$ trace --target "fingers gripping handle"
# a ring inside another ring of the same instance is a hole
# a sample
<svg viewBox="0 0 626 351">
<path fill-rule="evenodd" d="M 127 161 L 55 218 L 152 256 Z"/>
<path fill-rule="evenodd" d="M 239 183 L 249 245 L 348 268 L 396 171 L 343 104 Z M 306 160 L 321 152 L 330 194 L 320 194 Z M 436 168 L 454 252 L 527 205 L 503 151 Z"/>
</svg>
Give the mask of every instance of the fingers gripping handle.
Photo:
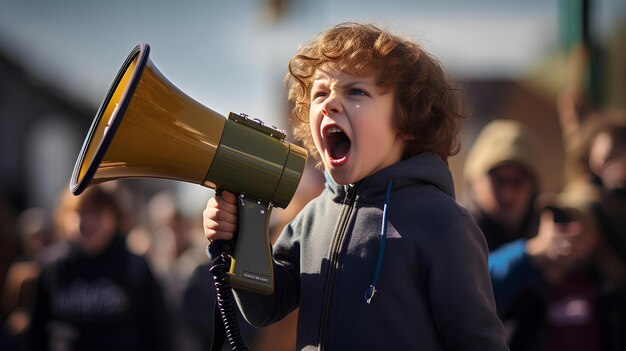
<svg viewBox="0 0 626 351">
<path fill-rule="evenodd" d="M 244 197 L 240 196 L 238 200 L 238 231 L 229 273 L 232 287 L 267 295 L 273 293 L 274 287 L 274 279 L 268 226 L 272 206 L 249 200 Z"/>
</svg>

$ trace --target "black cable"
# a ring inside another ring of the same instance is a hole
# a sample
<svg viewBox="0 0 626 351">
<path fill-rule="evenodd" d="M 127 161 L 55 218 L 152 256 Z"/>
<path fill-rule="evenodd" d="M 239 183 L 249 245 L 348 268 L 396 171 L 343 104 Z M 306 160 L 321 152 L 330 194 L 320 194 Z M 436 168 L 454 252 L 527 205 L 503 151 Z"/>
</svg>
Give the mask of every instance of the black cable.
<svg viewBox="0 0 626 351">
<path fill-rule="evenodd" d="M 233 351 L 248 351 L 249 349 L 242 338 L 237 320 L 236 305 L 234 295 L 229 280 L 228 272 L 230 265 L 230 258 L 225 251 L 222 251 L 212 263 L 209 271 L 213 274 L 215 284 L 217 300 L 217 305 L 221 315 L 226 335 L 230 346 Z"/>
</svg>

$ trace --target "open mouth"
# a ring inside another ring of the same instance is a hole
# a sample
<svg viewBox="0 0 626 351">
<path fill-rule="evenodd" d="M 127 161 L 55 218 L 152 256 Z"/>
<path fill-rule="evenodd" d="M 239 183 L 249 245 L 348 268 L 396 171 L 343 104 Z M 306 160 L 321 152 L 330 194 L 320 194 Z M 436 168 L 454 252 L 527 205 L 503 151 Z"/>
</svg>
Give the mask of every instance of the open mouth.
<svg viewBox="0 0 626 351">
<path fill-rule="evenodd" d="M 332 160 L 340 160 L 344 158 L 348 153 L 351 146 L 351 142 L 347 135 L 339 128 L 335 126 L 331 126 L 325 130 L 325 142 L 327 151 Z"/>
</svg>

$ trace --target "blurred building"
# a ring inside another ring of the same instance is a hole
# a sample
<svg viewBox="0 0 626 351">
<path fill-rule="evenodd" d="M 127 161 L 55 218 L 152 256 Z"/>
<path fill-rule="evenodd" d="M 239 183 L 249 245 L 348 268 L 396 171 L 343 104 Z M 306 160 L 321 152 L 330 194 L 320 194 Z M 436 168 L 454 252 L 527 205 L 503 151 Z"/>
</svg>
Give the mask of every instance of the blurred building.
<svg viewBox="0 0 626 351">
<path fill-rule="evenodd" d="M 89 127 L 90 117 L 94 113 L 95 108 L 62 93 L 55 83 L 42 80 L 32 75 L 28 68 L 13 60 L 0 50 L 0 196 L 13 206 L 17 213 L 27 206 L 38 206 L 50 209 L 62 188 L 68 184 L 73 166 L 85 134 Z"/>
<path fill-rule="evenodd" d="M 594 44 L 583 73 L 593 77 L 589 91 L 603 105 L 626 107 L 626 64 L 623 55 L 626 38 L 626 25 L 610 26 L 600 22 L 594 12 L 612 13 L 615 18 L 625 18 L 624 7 L 611 0 L 554 0 L 551 4 L 558 4 L 559 17 L 554 18 L 560 33 L 545 57 L 537 57 L 535 67 L 525 74 L 511 76 L 474 74 L 458 76 L 465 91 L 463 99 L 471 114 L 462 131 L 462 149 L 459 155 L 450 160 L 455 178 L 462 168 L 464 153 L 481 127 L 493 118 L 510 118 L 523 120 L 540 134 L 545 152 L 545 160 L 537 160 L 545 171 L 546 187 L 550 190 L 559 190 L 562 154 L 555 102 L 557 95 L 572 80 L 570 67 L 572 48 L 581 42 Z M 60 189 L 67 186 L 80 147 L 98 106 L 59 88 L 70 83 L 42 77 L 41 66 L 36 70 L 8 54 L 10 41 L 0 42 L 0 195 L 18 211 L 27 206 L 50 207 Z M 295 44 L 286 54 L 276 42 L 293 40 L 287 33 L 303 41 L 310 39 L 304 35 L 310 28 L 323 29 L 329 22 L 354 16 L 359 20 L 368 9 L 354 9 L 346 3 L 338 4 L 323 2 L 321 10 L 307 2 L 291 0 L 268 0 L 257 4 L 205 5 L 214 11 L 196 16 L 197 33 L 210 33 L 227 41 L 247 43 L 249 39 L 242 36 L 241 28 L 257 28 L 259 33 L 248 33 L 250 37 L 259 38 L 258 47 L 250 46 L 240 49 L 251 53 L 241 61 L 250 65 L 241 71 L 271 71 L 268 75 L 247 77 L 248 85 L 238 90 L 252 91 L 263 99 L 273 101 L 284 97 L 280 83 L 287 57 L 295 50 Z M 193 58 L 205 63 L 189 74 L 200 75 L 205 71 L 225 70 L 223 59 L 233 53 L 218 51 L 210 57 Z M 460 4 L 435 5 L 431 2 L 418 3 L 398 1 L 414 12 L 423 7 L 445 20 L 442 12 L 454 10 L 458 16 Z M 219 93 L 224 84 L 238 84 L 235 79 L 200 80 L 215 100 L 232 98 L 230 93 Z M 421 27 L 407 21 L 411 14 L 395 11 L 400 28 Z M 245 18 L 234 29 L 230 15 L 219 15 L 220 10 L 236 12 Z M 381 16 L 393 16 L 395 4 L 380 5 Z M 512 51 L 518 43 L 513 38 L 498 51 Z M 282 116 L 286 114 L 282 106 L 278 105 L 270 114 Z M 498 3 L 498 9 L 509 8 L 513 13 L 518 5 Z M 475 6 L 492 7 L 496 2 L 482 1 Z M 88 72 L 84 67 L 79 72 L 84 75 L 100 75 L 99 71 Z M 458 43 L 458 56 L 463 56 L 464 43 Z M 459 27 L 459 16 L 447 20 Z M 166 52 L 161 52 L 163 65 L 167 67 Z M 180 66 L 180 56 L 173 55 L 176 66 Z M 201 46 L 218 43 L 207 39 Z M 173 24 L 181 22 L 167 13 Z M 158 5 L 149 10 L 156 16 Z M 487 71 L 490 63 L 486 63 L 480 72 Z M 107 14 L 100 14 L 94 21 L 99 21 Z M 112 34 L 106 33 L 107 38 L 117 34 L 111 27 Z M 471 53 L 485 49 L 476 46 Z M 193 10 L 195 5 L 189 4 L 187 11 Z M 372 8 L 369 16 L 376 18 Z M 271 89 L 282 93 L 267 93 Z M 255 57 L 259 52 L 270 53 Z M 464 62 L 455 57 L 455 63 Z M 263 79 L 273 81 L 259 83 Z M 445 66 L 445 57 L 440 57 Z M 141 22 L 142 28 L 148 25 Z"/>
</svg>

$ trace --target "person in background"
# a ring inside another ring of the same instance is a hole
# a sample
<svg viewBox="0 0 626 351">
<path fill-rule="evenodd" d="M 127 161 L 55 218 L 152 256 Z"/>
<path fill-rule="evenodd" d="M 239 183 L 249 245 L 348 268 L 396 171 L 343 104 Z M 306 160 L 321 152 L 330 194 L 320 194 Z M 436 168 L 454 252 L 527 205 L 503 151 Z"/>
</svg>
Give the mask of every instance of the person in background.
<svg viewBox="0 0 626 351">
<path fill-rule="evenodd" d="M 184 316 L 185 290 L 189 283 L 194 271 L 208 261 L 204 245 L 199 234 L 202 229 L 199 225 L 194 226 L 188 215 L 181 211 L 176 202 L 176 194 L 173 190 L 165 189 L 150 197 L 147 204 L 148 218 L 145 230 L 151 235 L 150 244 L 145 256 L 150 264 L 155 276 L 163 288 L 166 304 L 168 308 L 172 326 L 171 331 L 175 341 L 177 351 L 189 351 L 202 350 L 200 340 L 196 340 L 193 335 L 195 330 L 190 327 Z M 193 307 L 195 314 L 203 310 L 203 302 L 195 300 Z M 204 280 L 199 288 L 211 289 L 212 281 Z M 205 314 L 203 318 L 211 321 L 211 314 Z"/>
<path fill-rule="evenodd" d="M 512 350 L 600 350 L 601 341 L 598 311 L 599 291 L 597 282 L 594 277 L 591 264 L 598 247 L 601 236 L 594 194 L 589 188 L 576 188 L 559 194 L 545 205 L 541 212 L 541 220 L 537 235 L 529 239 L 519 239 L 506 244 L 490 253 L 489 264 L 499 314 L 509 329 L 509 345 Z"/>
<path fill-rule="evenodd" d="M 94 186 L 86 189 L 82 195 L 74 197 L 68 192 L 63 194 L 56 210 L 56 223 L 63 240 L 56 249 L 58 257 L 44 266 L 37 282 L 35 303 L 28 339 L 33 350 L 172 350 L 167 315 L 161 289 L 144 259 L 129 252 L 125 246 L 124 233 L 120 232 L 121 213 L 114 194 L 100 186 Z"/>
<path fill-rule="evenodd" d="M 566 153 L 566 161 L 565 176 L 569 187 L 585 184 L 593 187 L 601 199 L 603 238 L 595 263 L 599 274 L 602 278 L 606 301 L 611 301 L 607 308 L 619 314 L 611 319 L 618 324 L 626 318 L 620 311 L 626 310 L 626 256 L 626 110 L 622 108 L 612 108 L 592 109 L 585 105 L 583 95 L 575 89 L 569 88 L 562 91 L 557 101 L 557 105 Z M 622 341 L 622 349 L 626 349 L 626 341 Z M 616 330 L 616 328 L 606 328 L 606 330 Z M 622 324 L 622 330 L 626 329 Z M 619 336 L 614 339 L 620 340 Z"/>
<path fill-rule="evenodd" d="M 16 215 L 13 208 L 5 198 L 1 189 L 0 192 L 0 288 L 4 293 L 6 283 L 5 278 L 10 267 L 13 261 L 18 254 L 18 236 L 15 227 L 15 223 Z M 4 309 L 0 309 L 0 350 L 15 350 L 17 347 L 16 342 L 9 326 L 7 326 L 7 320 L 12 311 Z"/>
<path fill-rule="evenodd" d="M 606 202 L 591 184 L 576 183 L 557 195 L 543 207 L 538 234 L 530 239 L 519 239 L 491 252 L 489 260 L 490 269 L 498 311 L 508 330 L 510 350 L 583 350 L 588 351 L 623 350 L 626 343 L 626 297 L 623 281 L 615 287 L 616 280 L 606 274 L 607 269 L 605 255 L 609 254 L 605 222 Z M 610 270 L 619 270 L 624 275 L 624 265 L 612 262 Z"/>
<path fill-rule="evenodd" d="M 34 286 L 40 271 L 40 267 L 46 261 L 43 255 L 45 248 L 52 244 L 54 239 L 53 230 L 49 211 L 35 207 L 25 209 L 18 215 L 16 227 L 20 242 L 20 252 L 9 267 L 6 280 L 2 292 L 2 311 L 8 315 L 5 326 L 7 333 L 14 342 L 16 348 L 23 351 L 26 347 L 25 335 L 30 322 L 34 300 Z"/>
<path fill-rule="evenodd" d="M 557 100 L 557 107 L 566 159 L 564 171 L 566 184 L 575 184 L 579 182 L 589 182 L 599 187 L 599 191 L 611 191 L 626 192 L 626 109 L 606 108 L 594 110 L 584 106 L 584 100 L 580 92 L 575 89 L 569 88 L 562 91 Z"/>
<path fill-rule="evenodd" d="M 537 168 L 537 139 L 533 132 L 520 121 L 509 119 L 496 119 L 487 124 L 481 131 L 468 153 L 464 169 L 464 179 L 466 187 L 464 202 L 472 214 L 486 238 L 489 250 L 493 250 L 508 242 L 529 236 L 536 232 L 538 223 L 538 215 L 534 205 L 540 191 L 541 185 Z"/>
<path fill-rule="evenodd" d="M 581 137 L 578 161 L 579 168 L 584 170 L 577 180 L 593 185 L 600 194 L 603 206 L 603 225 L 607 243 L 603 255 L 599 256 L 600 264 L 606 268 L 605 273 L 609 276 L 613 277 L 614 285 L 626 285 L 626 110 L 610 110 L 589 116 L 581 126 Z"/>
</svg>

